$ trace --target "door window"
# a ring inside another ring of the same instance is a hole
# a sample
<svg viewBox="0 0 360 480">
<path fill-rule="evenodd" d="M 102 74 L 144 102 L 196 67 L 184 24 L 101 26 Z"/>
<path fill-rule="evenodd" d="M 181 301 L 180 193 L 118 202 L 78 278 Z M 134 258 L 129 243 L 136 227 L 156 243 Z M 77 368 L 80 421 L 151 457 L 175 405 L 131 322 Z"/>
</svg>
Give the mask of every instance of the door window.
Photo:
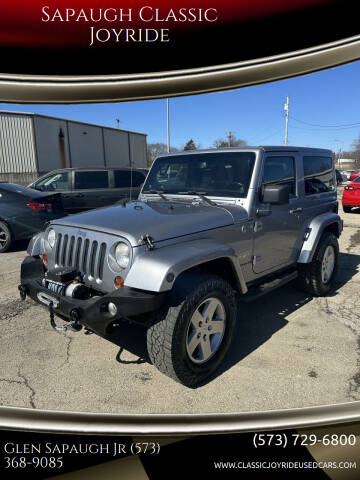
<svg viewBox="0 0 360 480">
<path fill-rule="evenodd" d="M 90 189 L 104 189 L 109 187 L 108 178 L 108 171 L 75 171 L 75 190 Z"/>
<path fill-rule="evenodd" d="M 36 190 L 48 192 L 55 191 L 64 191 L 69 190 L 69 176 L 68 172 L 60 172 L 48 176 L 37 182 L 35 185 Z"/>
<path fill-rule="evenodd" d="M 264 165 L 263 181 L 263 185 L 276 184 L 288 185 L 290 189 L 290 196 L 296 196 L 296 185 L 295 164 L 294 157 L 278 156 L 266 157 Z"/>
<path fill-rule="evenodd" d="M 306 195 L 311 195 L 334 190 L 333 161 L 331 157 L 325 157 L 305 156 L 303 160 L 304 170 L 305 192 Z"/>
</svg>

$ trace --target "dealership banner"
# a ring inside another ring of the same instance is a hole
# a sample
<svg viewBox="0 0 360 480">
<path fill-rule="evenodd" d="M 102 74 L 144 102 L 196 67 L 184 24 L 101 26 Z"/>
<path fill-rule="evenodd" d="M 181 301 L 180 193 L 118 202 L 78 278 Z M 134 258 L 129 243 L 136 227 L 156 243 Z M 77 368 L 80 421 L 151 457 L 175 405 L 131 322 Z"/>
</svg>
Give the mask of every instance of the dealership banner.
<svg viewBox="0 0 360 480">
<path fill-rule="evenodd" d="M 110 479 L 120 478 L 133 479 L 164 479 L 174 475 L 178 478 L 186 478 L 200 475 L 212 478 L 262 478 L 273 473 L 278 478 L 296 478 L 333 479 L 359 479 L 360 452 L 359 441 L 360 425 L 352 424 L 323 428 L 276 430 L 232 434 L 171 437 L 107 436 L 62 435 L 50 433 L 23 433 L 7 431 L 0 431 L 0 472 L 3 479 L 17 478 L 21 475 L 31 474 L 32 478 L 95 479 L 100 477 Z"/>
<path fill-rule="evenodd" d="M 356 5 L 348 0 L 296 0 L 289 2 L 282 0 L 231 1 L 203 0 L 180 2 L 149 1 L 116 2 L 79 0 L 51 2 L 37 0 L 4 3 L 0 7 L 0 50 L 2 60 L 0 70 L 0 100 L 17 102 L 76 102 L 154 98 L 226 89 L 249 85 L 314 71 L 354 60 L 359 56 L 359 34 Z"/>
<path fill-rule="evenodd" d="M 360 59 L 360 26 L 357 5 L 347 0 L 183 0 L 132 0 L 119 1 L 113 0 L 20 0 L 16 2 L 3 2 L 0 6 L 0 102 L 26 104 L 77 104 L 142 100 L 220 91 L 259 84 L 314 72 Z M 86 412 L 64 412 L 47 409 L 20 408 L 16 405 L 0 405 L 0 473 L 3 480 L 29 474 L 36 479 L 57 477 L 67 479 L 117 478 L 146 479 L 211 477 L 220 478 L 262 478 L 273 473 L 280 478 L 358 479 L 360 470 L 360 402 L 261 412 L 243 412 L 240 404 L 238 412 L 202 414 L 155 414 L 124 415 L 120 410 L 110 413 Z M 10 379 L 0 378 L 0 386 Z M 4 268 L 4 260 L 0 257 L 0 268 Z"/>
</svg>

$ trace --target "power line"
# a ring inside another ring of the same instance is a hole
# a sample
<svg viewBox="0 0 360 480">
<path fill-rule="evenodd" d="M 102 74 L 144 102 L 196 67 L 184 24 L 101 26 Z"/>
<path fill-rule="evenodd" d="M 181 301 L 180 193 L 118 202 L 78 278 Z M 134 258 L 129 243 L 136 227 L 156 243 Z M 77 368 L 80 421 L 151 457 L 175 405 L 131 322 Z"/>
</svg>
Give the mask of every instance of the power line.
<svg viewBox="0 0 360 480">
<path fill-rule="evenodd" d="M 276 135 L 280 135 L 281 130 L 282 132 L 282 127 L 281 129 L 278 129 L 272 133 L 263 137 L 260 137 L 260 139 L 257 137 L 252 137 L 256 140 L 252 141 L 250 138 L 250 141 L 248 141 L 250 145 L 262 143 L 263 142 L 269 138 L 270 138 Z"/>
<path fill-rule="evenodd" d="M 298 126 L 294 125 L 291 127 L 298 130 L 307 131 L 312 131 L 322 132 L 326 134 L 330 134 L 343 131 L 350 130 L 355 128 L 359 129 L 359 125 L 357 125 L 350 127 L 340 127 L 336 129 L 335 128 L 328 130 L 318 127 L 302 126 Z"/>
<path fill-rule="evenodd" d="M 300 123 L 306 124 L 306 125 L 324 128 L 342 128 L 359 126 L 360 124 L 360 122 L 354 123 L 345 124 L 331 125 L 327 125 L 315 124 L 303 121 L 291 116 L 290 118 Z"/>
</svg>

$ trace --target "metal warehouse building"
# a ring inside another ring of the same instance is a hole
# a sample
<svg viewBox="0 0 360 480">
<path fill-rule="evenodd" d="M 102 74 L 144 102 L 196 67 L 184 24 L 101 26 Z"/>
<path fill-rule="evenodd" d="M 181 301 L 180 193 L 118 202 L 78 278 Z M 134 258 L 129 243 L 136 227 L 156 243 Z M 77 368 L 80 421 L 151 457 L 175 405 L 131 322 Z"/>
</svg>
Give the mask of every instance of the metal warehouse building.
<svg viewBox="0 0 360 480">
<path fill-rule="evenodd" d="M 134 132 L 87 123 L 30 113 L 0 111 L 0 180 L 24 184 L 29 183 L 42 174 L 55 169 L 69 167 L 106 167 L 132 166 L 136 168 L 146 168 L 146 134 Z"/>
</svg>

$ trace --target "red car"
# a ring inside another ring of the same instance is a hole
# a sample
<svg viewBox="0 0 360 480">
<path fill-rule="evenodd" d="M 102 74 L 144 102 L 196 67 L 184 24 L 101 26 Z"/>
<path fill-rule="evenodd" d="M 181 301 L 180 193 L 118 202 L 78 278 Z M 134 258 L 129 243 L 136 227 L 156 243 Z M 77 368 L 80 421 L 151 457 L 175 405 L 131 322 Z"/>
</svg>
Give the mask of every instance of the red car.
<svg viewBox="0 0 360 480">
<path fill-rule="evenodd" d="M 349 184 L 345 186 L 343 193 L 342 199 L 342 203 L 344 212 L 350 212 L 352 207 L 360 207 L 360 176 L 357 176 L 354 181 Z"/>
<path fill-rule="evenodd" d="M 349 180 L 352 182 L 360 175 L 360 171 L 355 171 L 357 172 L 352 173 L 350 176 Z"/>
</svg>

